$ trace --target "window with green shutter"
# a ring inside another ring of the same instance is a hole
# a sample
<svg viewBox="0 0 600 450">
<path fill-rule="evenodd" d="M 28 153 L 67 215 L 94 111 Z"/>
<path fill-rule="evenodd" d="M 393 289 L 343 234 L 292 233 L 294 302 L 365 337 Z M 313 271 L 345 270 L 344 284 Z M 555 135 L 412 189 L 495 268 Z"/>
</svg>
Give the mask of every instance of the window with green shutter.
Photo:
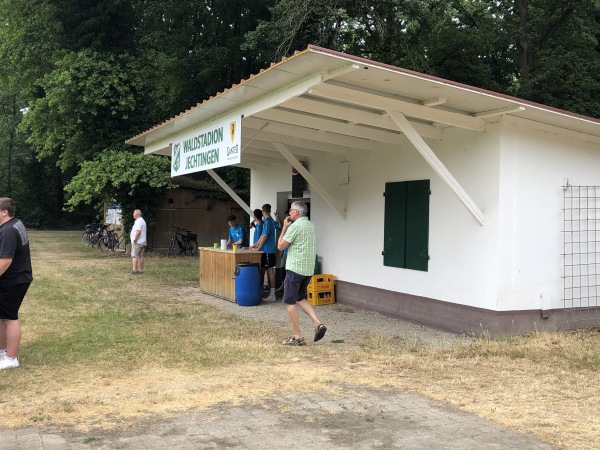
<svg viewBox="0 0 600 450">
<path fill-rule="evenodd" d="M 385 266 L 397 267 L 416 270 L 427 271 L 429 258 L 428 249 L 430 180 L 416 180 L 418 181 L 394 182 L 385 184 L 385 205 L 383 262 Z"/>
</svg>

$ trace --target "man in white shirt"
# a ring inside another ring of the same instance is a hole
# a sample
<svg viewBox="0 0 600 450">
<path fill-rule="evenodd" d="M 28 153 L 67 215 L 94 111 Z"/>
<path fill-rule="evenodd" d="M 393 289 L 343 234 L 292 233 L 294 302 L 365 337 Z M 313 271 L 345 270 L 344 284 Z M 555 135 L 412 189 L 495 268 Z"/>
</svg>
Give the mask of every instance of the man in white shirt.
<svg viewBox="0 0 600 450">
<path fill-rule="evenodd" d="M 137 209 L 133 213 L 133 217 L 135 221 L 130 234 L 131 242 L 131 252 L 133 268 L 130 274 L 134 275 L 139 274 L 143 274 L 144 254 L 147 241 L 147 228 L 145 220 L 143 219 L 141 210 Z"/>
</svg>

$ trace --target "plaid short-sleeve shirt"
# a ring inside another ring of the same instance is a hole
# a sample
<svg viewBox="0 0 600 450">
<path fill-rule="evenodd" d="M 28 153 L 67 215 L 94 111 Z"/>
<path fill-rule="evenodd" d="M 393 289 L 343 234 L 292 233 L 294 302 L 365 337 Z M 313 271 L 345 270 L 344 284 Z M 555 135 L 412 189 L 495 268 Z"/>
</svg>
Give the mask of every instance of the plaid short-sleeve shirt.
<svg viewBox="0 0 600 450">
<path fill-rule="evenodd" d="M 292 223 L 287 229 L 283 239 L 290 244 L 288 248 L 288 254 L 286 260 L 286 269 L 304 276 L 312 276 L 314 272 L 316 253 L 316 231 L 313 223 L 309 221 L 307 217 L 301 217 Z"/>
</svg>

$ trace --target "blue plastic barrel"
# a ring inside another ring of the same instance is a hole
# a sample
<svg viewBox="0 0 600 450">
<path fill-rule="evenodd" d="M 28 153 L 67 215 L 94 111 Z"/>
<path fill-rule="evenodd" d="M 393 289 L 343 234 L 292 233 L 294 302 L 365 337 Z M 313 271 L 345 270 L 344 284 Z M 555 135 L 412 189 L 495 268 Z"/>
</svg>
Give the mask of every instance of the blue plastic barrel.
<svg viewBox="0 0 600 450">
<path fill-rule="evenodd" d="M 255 306 L 259 304 L 262 297 L 260 264 L 256 263 L 237 263 L 235 273 L 235 295 L 237 304 L 241 306 Z"/>
</svg>

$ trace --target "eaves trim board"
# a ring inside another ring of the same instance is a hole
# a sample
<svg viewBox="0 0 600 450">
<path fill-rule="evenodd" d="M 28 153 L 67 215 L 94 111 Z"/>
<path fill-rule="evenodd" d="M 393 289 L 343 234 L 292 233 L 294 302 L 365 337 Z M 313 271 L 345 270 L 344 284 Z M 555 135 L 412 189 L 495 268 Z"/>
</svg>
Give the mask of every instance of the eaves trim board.
<svg viewBox="0 0 600 450">
<path fill-rule="evenodd" d="M 427 81 L 439 86 L 449 87 L 458 96 L 461 92 L 471 95 L 476 94 L 482 101 L 487 98 L 503 102 L 498 108 L 484 109 L 463 116 L 472 122 L 503 114 L 513 114 L 528 119 L 561 127 L 569 130 L 589 133 L 600 137 L 600 120 L 521 99 L 421 73 L 312 45 L 303 51 L 298 51 L 254 75 L 240 82 L 166 121 L 127 140 L 126 143 L 146 147 L 165 148 L 165 144 L 156 146 L 157 142 L 166 139 L 173 134 L 184 130 L 175 130 L 177 122 L 186 123 L 185 128 L 195 126 L 199 123 L 211 121 L 231 111 L 238 110 L 244 105 L 257 101 L 268 93 L 264 88 L 265 83 L 277 79 L 291 79 L 305 77 L 307 73 L 293 72 L 301 67 L 310 66 L 309 61 L 313 64 L 322 64 L 321 82 L 313 86 L 314 92 L 325 92 L 327 80 L 334 80 L 360 68 L 372 68 L 420 81 Z M 409 107 L 419 111 L 419 107 L 434 110 L 434 114 L 439 114 L 437 107 L 444 108 L 447 98 L 437 97 L 435 92 L 421 92 L 424 98 Z M 192 119 L 200 110 L 206 114 L 198 115 L 198 122 Z M 323 56 L 322 60 L 310 61 L 313 56 Z M 288 100 L 298 96 L 290 94 Z M 286 99 L 280 98 L 282 104 Z M 365 94 L 358 92 L 361 97 Z M 260 112 L 255 109 L 254 113 Z"/>
</svg>

